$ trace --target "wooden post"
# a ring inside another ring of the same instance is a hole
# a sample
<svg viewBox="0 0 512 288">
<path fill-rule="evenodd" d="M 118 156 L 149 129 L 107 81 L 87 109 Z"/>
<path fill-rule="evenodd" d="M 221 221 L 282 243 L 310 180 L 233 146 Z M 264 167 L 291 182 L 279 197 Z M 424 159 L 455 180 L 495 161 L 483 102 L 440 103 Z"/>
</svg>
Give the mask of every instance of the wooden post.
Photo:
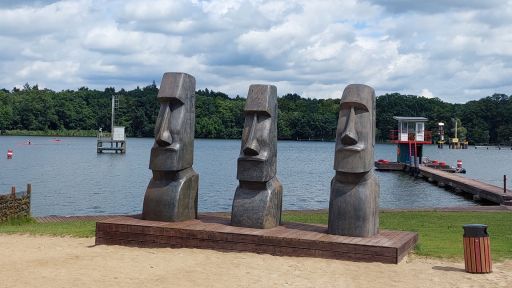
<svg viewBox="0 0 512 288">
<path fill-rule="evenodd" d="M 504 193 L 506 193 L 506 175 L 503 176 L 504 186 Z"/>
<path fill-rule="evenodd" d="M 27 186 L 26 190 L 27 188 L 26 192 L 29 196 L 31 193 L 32 187 L 31 189 L 31 184 L 29 184 L 31 183 L 27 184 Z"/>
<path fill-rule="evenodd" d="M 11 196 L 15 197 L 16 195 L 16 190 L 15 186 L 12 186 L 11 189 Z"/>
</svg>

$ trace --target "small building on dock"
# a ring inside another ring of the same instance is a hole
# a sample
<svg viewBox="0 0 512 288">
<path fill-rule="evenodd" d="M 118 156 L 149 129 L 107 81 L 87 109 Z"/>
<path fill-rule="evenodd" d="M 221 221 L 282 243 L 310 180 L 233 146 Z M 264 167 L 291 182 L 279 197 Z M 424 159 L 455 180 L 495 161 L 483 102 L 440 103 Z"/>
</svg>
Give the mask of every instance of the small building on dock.
<svg viewBox="0 0 512 288">
<path fill-rule="evenodd" d="M 125 154 L 126 150 L 125 127 L 118 126 L 113 128 L 113 133 L 104 133 L 100 131 L 97 137 L 97 153 L 110 152 L 116 153 L 120 153 Z"/>
<path fill-rule="evenodd" d="M 425 123 L 429 120 L 424 117 L 412 117 L 394 116 L 393 118 L 398 121 L 398 129 L 390 131 L 390 141 L 397 144 L 397 162 L 411 165 L 416 167 L 422 162 L 421 159 L 423 155 L 423 144 L 432 144 L 432 132 L 425 130 Z"/>
</svg>

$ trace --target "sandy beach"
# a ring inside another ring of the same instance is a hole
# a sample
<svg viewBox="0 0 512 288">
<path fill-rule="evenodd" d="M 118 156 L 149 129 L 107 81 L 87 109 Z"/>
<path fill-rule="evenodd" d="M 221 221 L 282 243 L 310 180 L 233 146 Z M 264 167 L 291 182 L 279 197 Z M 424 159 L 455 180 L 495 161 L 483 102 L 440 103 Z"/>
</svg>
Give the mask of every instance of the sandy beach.
<svg viewBox="0 0 512 288">
<path fill-rule="evenodd" d="M 196 249 L 151 249 L 114 246 L 94 246 L 94 238 L 68 238 L 20 235 L 0 235 L 0 287 L 387 287 L 512 287 L 512 260 L 494 264 L 492 274 L 469 274 L 464 272 L 464 262 L 458 262 L 424 258 L 412 255 L 397 265 L 374 263 L 362 263 L 334 260 L 292 257 L 280 257 L 247 253 L 222 252 Z"/>
</svg>

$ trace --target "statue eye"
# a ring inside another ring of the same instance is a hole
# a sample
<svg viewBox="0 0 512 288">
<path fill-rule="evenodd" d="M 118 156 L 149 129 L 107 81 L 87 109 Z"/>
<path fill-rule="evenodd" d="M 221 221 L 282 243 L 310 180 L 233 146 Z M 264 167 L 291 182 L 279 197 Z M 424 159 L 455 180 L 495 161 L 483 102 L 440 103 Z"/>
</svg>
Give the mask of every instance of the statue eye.
<svg viewBox="0 0 512 288">
<path fill-rule="evenodd" d="M 170 102 L 169 103 L 169 109 L 172 111 L 174 111 L 178 109 L 183 106 L 183 103 L 178 101 L 172 101 Z"/>
<path fill-rule="evenodd" d="M 271 118 L 269 114 L 265 112 L 263 112 L 255 114 L 257 115 L 257 119 L 258 123 L 264 122 L 266 120 L 270 118 Z"/>
<path fill-rule="evenodd" d="M 361 107 L 354 107 L 354 112 L 355 114 L 359 114 L 364 113 L 369 111 Z"/>
</svg>

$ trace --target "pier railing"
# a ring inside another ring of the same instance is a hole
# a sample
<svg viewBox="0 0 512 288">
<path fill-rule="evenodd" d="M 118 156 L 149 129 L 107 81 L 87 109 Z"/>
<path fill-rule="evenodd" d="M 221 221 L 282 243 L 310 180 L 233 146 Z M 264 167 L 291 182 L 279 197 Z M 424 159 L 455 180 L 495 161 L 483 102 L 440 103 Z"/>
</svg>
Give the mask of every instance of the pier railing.
<svg viewBox="0 0 512 288">
<path fill-rule="evenodd" d="M 112 136 L 110 132 L 99 132 L 97 135 L 97 140 L 103 141 L 107 141 L 112 140 Z"/>
</svg>

